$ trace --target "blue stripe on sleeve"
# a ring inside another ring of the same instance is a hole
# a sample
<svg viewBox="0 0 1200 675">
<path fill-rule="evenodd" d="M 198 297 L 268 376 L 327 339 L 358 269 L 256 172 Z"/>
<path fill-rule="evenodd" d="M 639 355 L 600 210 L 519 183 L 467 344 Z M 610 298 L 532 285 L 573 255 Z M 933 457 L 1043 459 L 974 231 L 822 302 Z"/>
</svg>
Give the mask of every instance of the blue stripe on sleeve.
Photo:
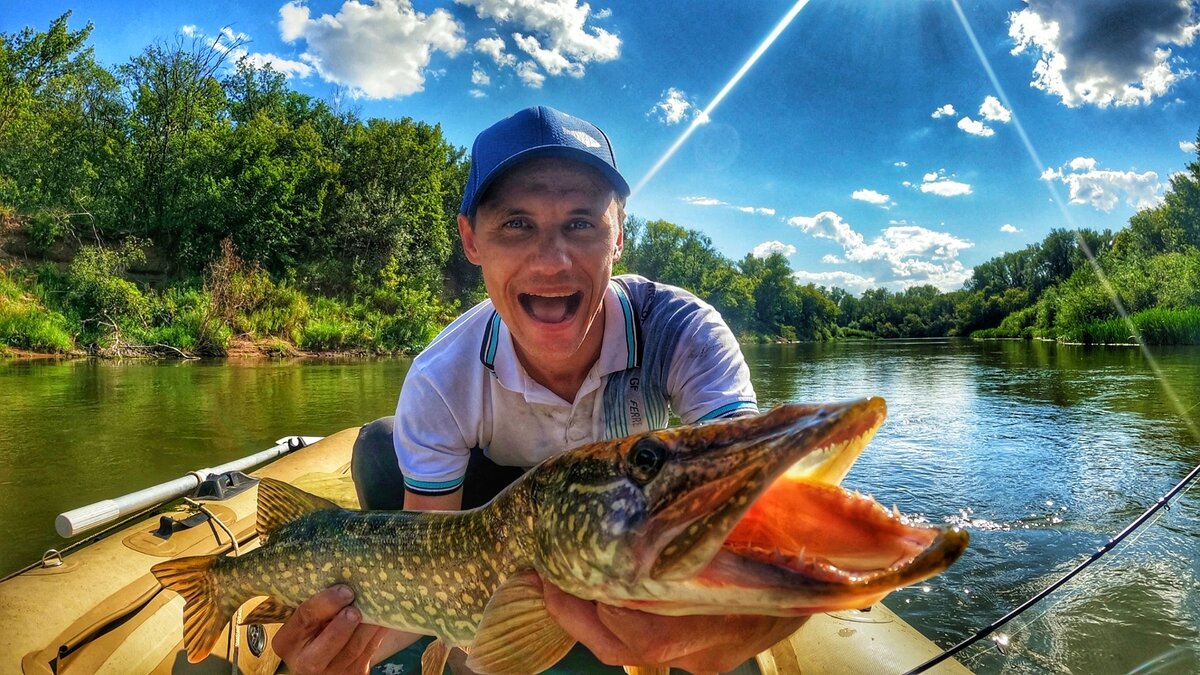
<svg viewBox="0 0 1200 675">
<path fill-rule="evenodd" d="M 699 418 L 698 422 L 706 421 L 720 417 L 733 412 L 738 412 L 746 410 L 758 413 L 758 407 L 754 402 L 746 401 L 735 401 L 730 403 L 723 405 Z"/>
<path fill-rule="evenodd" d="M 433 494 L 443 494 L 452 492 L 462 485 L 465 476 L 446 481 L 424 481 L 410 478 L 406 476 L 404 480 L 405 487 L 415 493 L 428 495 Z"/>
</svg>

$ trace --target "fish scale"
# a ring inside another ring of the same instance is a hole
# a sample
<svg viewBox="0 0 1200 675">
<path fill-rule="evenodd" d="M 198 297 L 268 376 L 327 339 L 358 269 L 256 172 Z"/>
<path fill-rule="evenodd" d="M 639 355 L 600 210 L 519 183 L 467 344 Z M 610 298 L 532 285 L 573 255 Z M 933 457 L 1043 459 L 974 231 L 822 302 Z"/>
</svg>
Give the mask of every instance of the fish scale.
<svg viewBox="0 0 1200 675">
<path fill-rule="evenodd" d="M 333 584 L 349 584 L 365 623 L 439 637 L 425 671 L 440 673 L 449 644 L 469 651 L 468 666 L 483 674 L 510 675 L 541 672 L 559 660 L 575 642 L 548 616 L 538 576 L 581 598 L 667 615 L 740 613 L 791 616 L 870 605 L 894 589 L 938 574 L 960 555 L 968 540 L 961 530 L 912 524 L 836 486 L 883 420 L 886 408 L 879 398 L 844 403 L 782 406 L 766 414 L 646 433 L 578 448 L 538 464 L 484 507 L 462 512 L 370 512 L 349 510 L 267 477 L 259 483 L 258 531 L 264 545 L 242 556 L 202 556 L 159 563 L 152 570 L 163 586 L 185 596 L 184 635 L 189 660 L 196 663 L 207 655 L 237 608 L 253 597 L 268 596 L 244 621 L 284 621 L 297 605 Z M 857 519 L 879 550 L 847 553 L 842 528 L 800 525 L 835 521 L 837 517 Z M 790 510 L 817 509 L 794 524 L 773 522 Z M 893 560 L 864 570 L 857 560 Z"/>
</svg>

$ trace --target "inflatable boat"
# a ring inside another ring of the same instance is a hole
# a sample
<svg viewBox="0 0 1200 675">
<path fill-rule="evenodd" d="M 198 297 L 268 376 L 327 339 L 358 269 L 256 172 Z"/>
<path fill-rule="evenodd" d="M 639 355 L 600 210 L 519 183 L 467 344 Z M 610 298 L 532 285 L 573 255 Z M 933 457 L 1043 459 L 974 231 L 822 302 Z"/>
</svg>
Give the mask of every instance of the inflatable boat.
<svg viewBox="0 0 1200 675">
<path fill-rule="evenodd" d="M 355 509 L 357 503 L 349 472 L 350 453 L 359 428 L 351 428 L 322 439 L 302 437 L 283 438 L 272 448 L 216 468 L 199 470 L 168 483 L 62 514 L 55 523 L 60 534 L 71 537 L 95 528 L 107 528 L 64 551 L 47 551 L 43 558 L 0 582 L 0 673 L 47 674 L 231 673 L 266 674 L 287 671 L 269 645 L 277 626 L 253 624 L 227 627 L 212 654 L 198 664 L 189 664 L 182 642 L 182 597 L 161 588 L 149 570 L 153 564 L 180 556 L 245 552 L 256 546 L 256 478 L 271 476 Z M 868 610 L 816 615 L 793 635 L 735 670 L 740 675 L 791 675 L 821 673 L 901 673 L 941 653 L 938 647 L 879 603 Z M 945 661 L 930 673 L 968 673 L 958 662 Z M 240 612 L 247 614 L 259 600 L 251 600 Z M 269 462 L 247 475 L 244 470 Z"/>
</svg>

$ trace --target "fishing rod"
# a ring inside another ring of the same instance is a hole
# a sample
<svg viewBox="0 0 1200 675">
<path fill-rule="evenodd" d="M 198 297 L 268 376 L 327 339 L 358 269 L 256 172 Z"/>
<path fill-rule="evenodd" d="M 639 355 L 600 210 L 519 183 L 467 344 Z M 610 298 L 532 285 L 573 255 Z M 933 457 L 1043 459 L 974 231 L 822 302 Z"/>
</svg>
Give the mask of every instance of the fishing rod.
<svg viewBox="0 0 1200 675">
<path fill-rule="evenodd" d="M 1200 464 L 1198 464 L 1178 483 L 1122 531 L 1097 550 L 1087 559 L 1053 583 L 1033 596 L 1001 618 L 933 658 L 906 672 L 905 675 L 914 675 L 924 672 L 948 659 L 988 636 L 1042 600 L 1109 552 L 1128 536 L 1138 529 L 1160 510 L 1168 507 L 1170 501 L 1200 475 Z"/>
</svg>

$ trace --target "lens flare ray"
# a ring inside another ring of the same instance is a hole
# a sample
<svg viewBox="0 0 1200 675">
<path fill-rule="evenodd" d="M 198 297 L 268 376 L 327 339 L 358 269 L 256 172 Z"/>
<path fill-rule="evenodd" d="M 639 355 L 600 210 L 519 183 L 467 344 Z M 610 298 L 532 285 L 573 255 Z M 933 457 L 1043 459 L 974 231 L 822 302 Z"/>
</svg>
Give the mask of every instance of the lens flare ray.
<svg viewBox="0 0 1200 675">
<path fill-rule="evenodd" d="M 1132 320 L 1114 287 L 1083 238 L 1058 190 L 1052 182 L 1044 181 L 1052 199 L 1070 230 L 1074 233 L 1079 247 L 1089 262 L 1101 285 L 1107 293 L 1161 386 L 1165 397 L 1193 437 L 1200 441 L 1200 429 L 1190 418 L 1185 407 L 1146 345 L 1140 332 Z M 963 11 L 958 0 L 951 0 L 958 18 L 971 43 L 980 62 L 1003 105 L 1011 111 L 1013 124 L 1039 176 L 1044 174 L 1046 168 L 1036 151 L 1020 120 L 1018 113 L 1009 100 Z"/>
<path fill-rule="evenodd" d="M 636 195 L 672 157 L 694 132 L 697 128 L 707 122 L 717 107 L 787 27 L 798 13 L 807 5 L 809 0 L 798 0 L 752 54 L 705 108 L 692 121 L 684 132 L 659 159 L 633 189 L 631 194 Z"/>
</svg>

